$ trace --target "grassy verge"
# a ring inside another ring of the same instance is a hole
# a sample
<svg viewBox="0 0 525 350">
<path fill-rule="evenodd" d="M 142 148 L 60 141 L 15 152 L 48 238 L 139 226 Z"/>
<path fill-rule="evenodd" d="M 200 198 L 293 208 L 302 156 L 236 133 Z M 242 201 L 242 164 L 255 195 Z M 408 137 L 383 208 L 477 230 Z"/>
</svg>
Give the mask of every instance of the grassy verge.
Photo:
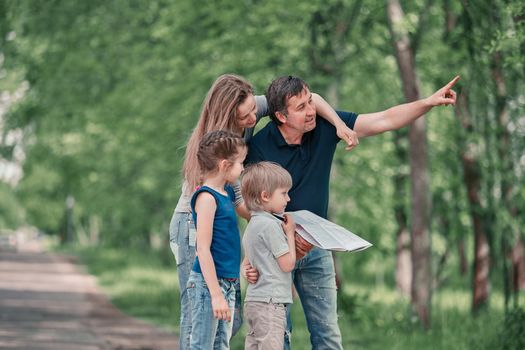
<svg viewBox="0 0 525 350">
<path fill-rule="evenodd" d="M 434 294 L 432 312 L 432 329 L 424 332 L 410 315 L 408 302 L 393 289 L 383 285 L 358 284 L 360 278 L 355 277 L 346 281 L 340 297 L 340 317 L 339 321 L 345 349 L 419 349 L 498 349 L 498 337 L 503 321 L 503 311 L 497 307 L 490 307 L 476 318 L 472 317 L 469 310 L 470 304 L 470 292 L 465 289 L 444 289 Z M 115 305 L 128 314 L 142 319 L 178 333 L 179 303 L 179 290 L 175 263 L 162 254 L 149 251 L 69 247 L 66 252 L 78 256 L 87 267 L 88 271 L 96 276 L 100 285 L 107 293 Z M 293 316 L 294 324 L 292 342 L 295 349 L 309 348 L 309 338 L 299 300 L 293 304 Z M 241 334 L 235 337 L 232 343 L 232 349 L 243 349 L 244 328 Z M 501 305 L 500 295 L 493 293 L 492 305 Z"/>
</svg>

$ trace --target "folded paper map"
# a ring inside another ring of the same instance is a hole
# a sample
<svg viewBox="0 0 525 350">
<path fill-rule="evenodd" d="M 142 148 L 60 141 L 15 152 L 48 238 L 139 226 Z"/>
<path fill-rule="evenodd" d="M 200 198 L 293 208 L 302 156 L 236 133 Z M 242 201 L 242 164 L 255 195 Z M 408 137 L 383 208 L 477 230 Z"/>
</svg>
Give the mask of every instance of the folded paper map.
<svg viewBox="0 0 525 350">
<path fill-rule="evenodd" d="M 317 247 L 328 250 L 341 251 L 360 251 L 372 246 L 372 244 L 341 226 L 327 220 L 307 210 L 301 210 L 285 213 L 291 216 L 296 224 L 296 232 L 304 238 L 308 242 Z"/>
</svg>

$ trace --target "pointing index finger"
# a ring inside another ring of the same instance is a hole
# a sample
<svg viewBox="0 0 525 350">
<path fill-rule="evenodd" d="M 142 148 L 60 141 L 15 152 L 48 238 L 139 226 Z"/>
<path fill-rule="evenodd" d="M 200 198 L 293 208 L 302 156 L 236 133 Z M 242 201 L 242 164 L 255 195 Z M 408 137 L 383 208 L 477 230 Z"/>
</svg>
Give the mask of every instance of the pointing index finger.
<svg viewBox="0 0 525 350">
<path fill-rule="evenodd" d="M 458 75 L 446 85 L 447 90 L 448 89 L 452 88 L 452 87 L 460 78 L 460 76 Z"/>
</svg>

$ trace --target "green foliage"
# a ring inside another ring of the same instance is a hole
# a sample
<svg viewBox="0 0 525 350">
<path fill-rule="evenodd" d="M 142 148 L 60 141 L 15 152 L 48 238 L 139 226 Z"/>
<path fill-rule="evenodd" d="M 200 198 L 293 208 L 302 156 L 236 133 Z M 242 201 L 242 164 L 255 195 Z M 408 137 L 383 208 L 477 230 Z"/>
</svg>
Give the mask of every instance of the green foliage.
<svg viewBox="0 0 525 350">
<path fill-rule="evenodd" d="M 151 236 L 166 238 L 168 222 L 179 195 L 180 173 L 185 143 L 197 120 L 204 97 L 215 77 L 228 71 L 246 76 L 261 95 L 273 77 L 292 74 L 304 77 L 313 90 L 326 97 L 339 109 L 362 113 L 379 111 L 404 101 L 383 2 L 354 0 L 302 1 L 243 1 L 225 0 L 201 3 L 160 0 L 26 1 L 0 0 L 0 91 L 14 91 L 25 83 L 29 86 L 23 100 L 10 108 L 4 119 L 6 130 L 20 128 L 25 136 L 24 178 L 14 190 L 0 187 L 0 225 L 13 228 L 25 220 L 47 232 L 64 233 L 67 196 L 75 197 L 74 223 L 78 232 L 98 235 L 101 246 L 142 248 L 149 244 Z M 514 186 L 506 203 L 502 195 L 504 184 L 523 184 L 524 127 L 524 7 L 522 1 L 465 2 L 416 0 L 402 2 L 406 15 L 405 29 L 417 43 L 416 66 L 422 93 L 426 96 L 458 74 L 463 76 L 456 90 L 468 98 L 467 105 L 473 124 L 464 129 L 451 108 L 434 109 L 427 117 L 432 207 L 433 262 L 447 256 L 444 276 L 452 275 L 456 268 L 455 243 L 462 238 L 472 251 L 472 225 L 461 160 L 463 150 L 473 151 L 479 159 L 481 208 L 473 208 L 483 212 L 495 262 L 506 256 L 498 246 L 512 243 L 506 232 L 518 233 L 524 225 L 524 186 Z M 410 200 L 408 184 L 397 193 L 393 180 L 409 173 L 409 164 L 397 154 L 392 133 L 360 140 L 361 145 L 349 153 L 338 149 L 332 174 L 330 218 L 370 240 L 375 247 L 357 255 L 338 255 L 344 279 L 369 268 L 376 272 L 367 279 L 393 283 L 397 223 L 393 207 L 405 208 L 410 222 Z M 351 316 L 356 323 L 367 322 L 358 309 L 363 302 L 351 293 L 341 301 L 355 309 Z M 494 67 L 501 67 L 506 90 L 501 97 L 494 76 Z M 502 106 L 508 107 L 508 129 L 498 125 L 498 109 Z M 464 278 L 451 283 L 460 290 L 471 288 Z M 133 306 L 135 296 L 123 296 L 123 305 Z M 0 144 L 0 153 L 8 158 L 13 150 Z M 501 146 L 505 129 L 509 134 L 506 152 Z M 406 132 L 401 130 L 401 148 L 407 148 Z M 382 323 L 397 329 L 396 318 Z M 157 298 L 164 301 L 167 291 L 161 291 Z M 411 338 L 401 332 L 398 338 Z"/>
<path fill-rule="evenodd" d="M 11 110 L 8 121 L 11 127 L 29 127 L 36 142 L 29 147 L 21 193 L 24 204 L 30 207 L 28 217 L 32 223 L 49 230 L 61 230 L 65 198 L 71 194 L 76 200 L 75 214 L 81 223 L 93 215 L 101 218 L 101 241 L 110 244 L 142 244 L 149 234 L 165 232 L 170 213 L 176 202 L 184 143 L 198 115 L 198 110 L 207 89 L 217 75 L 228 71 L 246 75 L 262 93 L 270 80 L 279 74 L 298 74 L 311 81 L 312 89 L 323 93 L 330 77 L 316 72 L 316 66 L 305 52 L 320 48 L 310 46 L 312 22 L 321 34 L 329 30 L 328 23 L 315 22 L 319 15 L 318 5 L 292 2 L 285 8 L 275 0 L 264 5 L 229 1 L 194 6 L 189 2 L 166 3 L 162 1 L 140 3 L 123 1 L 109 2 L 96 1 L 83 4 L 60 1 L 34 4 L 7 2 L 7 16 L 16 38 L 12 45 L 16 55 L 28 70 L 27 77 L 31 88 L 23 103 Z M 341 108 L 365 111 L 385 107 L 400 100 L 379 98 L 375 93 L 380 85 L 388 85 L 389 74 L 379 74 L 378 66 L 383 65 L 382 53 L 388 41 L 376 40 L 373 45 L 378 51 L 369 50 L 374 63 L 361 55 L 363 28 L 356 21 L 344 37 L 330 40 L 347 39 L 355 44 L 340 47 L 341 78 Z M 338 22 L 343 23 L 346 12 L 338 12 L 351 4 L 335 1 L 321 16 L 328 20 L 332 14 L 338 13 Z M 384 206 L 373 209 L 376 201 L 372 197 L 363 211 L 376 211 L 376 218 L 385 215 Z M 384 232 L 382 225 L 373 224 L 372 228 L 365 226 L 362 232 Z M 363 6 L 362 11 L 376 18 L 375 6 Z M 384 65 L 391 75 L 396 75 L 395 66 L 388 59 Z M 359 211 L 349 218 L 341 216 L 343 223 L 363 214 Z M 373 73 L 375 84 L 361 84 Z M 47 195 L 51 205 L 45 209 L 41 202 Z M 343 59 L 351 59 L 354 65 L 343 65 Z M 265 17 L 266 25 L 259 28 L 260 19 Z M 374 24 L 374 30 L 381 34 L 381 26 Z M 39 185 L 39 176 L 44 176 L 45 182 Z M 393 84 L 392 93 L 399 87 Z"/>
<path fill-rule="evenodd" d="M 509 311 L 505 316 L 503 327 L 500 337 L 501 344 L 501 348 L 505 350 L 516 350 L 525 348 L 525 310 L 521 308 L 516 308 Z"/>
<path fill-rule="evenodd" d="M 0 229 L 15 229 L 23 224 L 23 209 L 20 204 L 12 188 L 9 186 L 0 182 Z"/>
<path fill-rule="evenodd" d="M 52 233 L 60 230 L 63 221 L 65 210 L 65 197 L 61 197 L 56 191 L 62 187 L 62 181 L 61 174 L 53 169 L 53 166 L 37 163 L 32 165 L 22 183 L 17 189 L 20 200 L 23 204 L 26 211 L 29 222 L 43 230 Z"/>
</svg>

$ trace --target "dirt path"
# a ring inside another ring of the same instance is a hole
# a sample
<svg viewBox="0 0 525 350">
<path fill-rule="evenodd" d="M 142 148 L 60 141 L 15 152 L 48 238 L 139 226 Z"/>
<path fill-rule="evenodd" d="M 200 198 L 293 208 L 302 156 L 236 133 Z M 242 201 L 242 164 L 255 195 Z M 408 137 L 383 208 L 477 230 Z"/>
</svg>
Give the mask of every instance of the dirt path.
<svg viewBox="0 0 525 350">
<path fill-rule="evenodd" d="M 0 349 L 51 349 L 55 350 L 134 349 L 178 349 L 178 339 L 176 335 L 153 327 L 123 314 L 113 306 L 98 288 L 94 277 L 87 274 L 71 260 L 54 254 L 42 252 L 38 242 L 32 240 L 20 246 L 18 252 L 0 252 Z"/>
</svg>

